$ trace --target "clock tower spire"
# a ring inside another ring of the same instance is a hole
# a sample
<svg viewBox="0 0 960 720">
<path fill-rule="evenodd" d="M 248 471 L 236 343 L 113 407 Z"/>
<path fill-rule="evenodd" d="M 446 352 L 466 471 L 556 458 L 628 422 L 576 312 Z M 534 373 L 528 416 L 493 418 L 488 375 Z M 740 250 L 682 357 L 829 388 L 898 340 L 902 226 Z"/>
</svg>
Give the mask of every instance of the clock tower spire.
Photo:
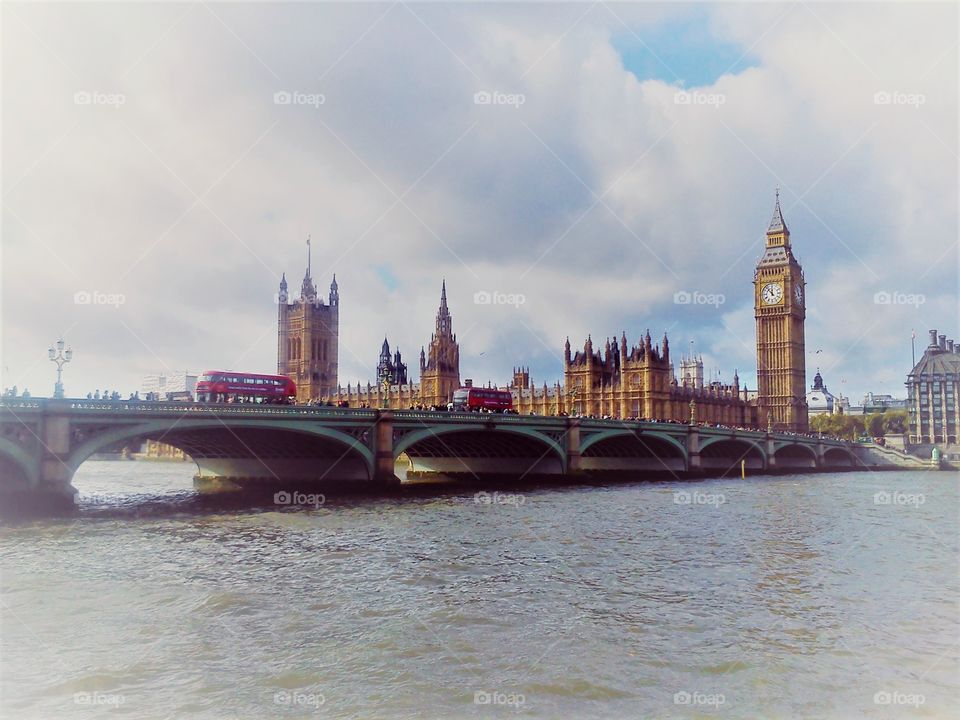
<svg viewBox="0 0 960 720">
<path fill-rule="evenodd" d="M 783 217 L 777 188 L 773 215 L 767 230 L 764 253 L 757 265 L 754 275 L 759 417 L 769 414 L 774 430 L 805 432 L 809 426 L 805 394 L 805 348 L 804 329 L 806 296 L 803 271 L 792 252 L 789 230 Z"/>
</svg>

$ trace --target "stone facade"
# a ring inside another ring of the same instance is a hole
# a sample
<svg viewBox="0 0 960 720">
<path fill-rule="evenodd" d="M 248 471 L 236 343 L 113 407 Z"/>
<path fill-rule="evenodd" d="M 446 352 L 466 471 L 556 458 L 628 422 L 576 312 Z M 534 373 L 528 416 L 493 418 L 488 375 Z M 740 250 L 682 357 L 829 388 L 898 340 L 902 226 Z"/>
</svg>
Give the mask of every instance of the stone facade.
<svg viewBox="0 0 960 720">
<path fill-rule="evenodd" d="M 385 338 L 378 367 L 378 383 L 343 387 L 338 385 L 319 397 L 320 401 L 336 405 L 345 404 L 351 407 L 366 407 L 392 409 L 405 409 L 413 407 L 445 406 L 452 401 L 453 392 L 460 387 L 459 348 L 456 337 L 452 330 L 452 315 L 448 309 L 445 281 L 442 285 L 440 304 L 436 318 L 434 331 L 428 347 L 420 350 L 420 383 L 415 383 L 408 381 L 406 365 L 402 363 L 399 351 L 391 358 L 389 344 Z"/>
<path fill-rule="evenodd" d="M 459 347 L 455 335 L 452 330 L 452 318 L 448 308 L 445 281 L 442 287 L 440 306 L 436 318 L 435 329 L 426 352 L 422 347 L 420 357 L 420 381 L 421 403 L 426 406 L 445 405 L 452 400 L 453 394 L 460 386 L 459 357 Z"/>
<path fill-rule="evenodd" d="M 339 296 L 337 282 L 334 274 L 326 303 L 313 284 L 308 253 L 308 265 L 299 296 L 295 298 L 290 295 L 284 273 L 281 281 L 278 296 L 278 374 L 287 376 L 295 382 L 297 389 L 297 402 L 304 403 L 311 402 L 328 395 L 338 387 Z"/>
<path fill-rule="evenodd" d="M 957 430 L 960 425 L 960 404 L 957 399 L 960 394 L 960 347 L 943 335 L 938 336 L 936 330 L 930 330 L 930 342 L 922 357 L 907 377 L 909 425 L 909 443 L 914 444 L 957 444 Z"/>
<path fill-rule="evenodd" d="M 759 387 L 754 396 L 741 386 L 736 371 L 732 383 L 704 382 L 702 358 L 680 357 L 678 382 L 671 360 L 668 337 L 654 345 L 648 331 L 636 345 L 628 345 L 626 334 L 606 340 L 604 348 L 595 350 L 590 336 L 581 349 L 572 354 L 569 337 L 565 345 L 563 382 L 535 387 L 527 367 L 515 368 L 510 386 L 516 410 L 522 414 L 557 415 L 561 414 L 706 423 L 806 432 L 808 425 L 805 379 L 805 283 L 802 269 L 791 250 L 790 235 L 780 208 L 778 192 L 773 217 L 767 229 L 765 248 L 754 275 L 757 358 Z M 285 277 L 281 284 L 279 355 L 280 373 L 290 376 L 298 385 L 298 400 L 392 409 L 447 405 L 461 384 L 459 348 L 443 282 L 435 326 L 429 345 L 420 352 L 420 383 L 410 381 L 398 351 L 392 358 L 385 338 L 375 384 L 341 387 L 337 382 L 338 293 L 335 277 L 327 305 L 317 295 L 310 279 L 309 259 L 299 301 L 289 302 Z"/>
<path fill-rule="evenodd" d="M 777 430 L 806 432 L 808 428 L 808 411 L 806 402 L 805 347 L 804 329 L 806 297 L 803 271 L 792 252 L 789 230 L 783 218 L 778 191 L 773 216 L 767 231 L 764 253 L 757 265 L 754 280 L 758 385 L 761 423 L 768 423 Z"/>
<path fill-rule="evenodd" d="M 757 425 L 756 407 L 747 401 L 747 388 L 741 388 L 735 372 L 732 385 L 715 382 L 703 384 L 701 369 L 698 382 L 695 362 L 691 364 L 692 375 L 681 384 L 676 380 L 669 353 L 669 341 L 665 334 L 661 343 L 654 345 L 648 331 L 637 345 L 629 346 L 624 332 L 620 338 L 606 339 L 603 352 L 595 351 L 591 336 L 586 341 L 582 349 L 572 353 L 569 338 L 564 346 L 564 385 L 533 387 L 527 371 L 515 372 L 512 388 L 515 407 L 520 413 L 586 415 L 624 419 L 637 418 L 681 422 L 689 422 L 693 414 L 695 421 L 745 427 Z"/>
<path fill-rule="evenodd" d="M 408 383 L 407 372 L 407 365 L 402 362 L 401 354 L 398 348 L 395 354 L 391 357 L 390 347 L 387 339 L 385 336 L 381 352 L 377 369 L 377 376 L 379 385 L 385 387 L 396 385 L 405 385 Z"/>
</svg>

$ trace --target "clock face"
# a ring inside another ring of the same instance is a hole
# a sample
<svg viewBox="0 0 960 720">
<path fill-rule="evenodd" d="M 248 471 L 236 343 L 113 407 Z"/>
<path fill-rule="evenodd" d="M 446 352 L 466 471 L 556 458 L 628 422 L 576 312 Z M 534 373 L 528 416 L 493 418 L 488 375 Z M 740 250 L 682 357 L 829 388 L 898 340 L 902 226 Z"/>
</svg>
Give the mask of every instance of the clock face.
<svg viewBox="0 0 960 720">
<path fill-rule="evenodd" d="M 761 289 L 761 299 L 764 304 L 769 305 L 775 305 L 780 303 L 783 298 L 783 286 L 779 283 L 768 283 Z"/>
<path fill-rule="evenodd" d="M 803 288 L 801 285 L 797 285 L 794 290 L 794 296 L 797 304 L 803 304 Z"/>
</svg>

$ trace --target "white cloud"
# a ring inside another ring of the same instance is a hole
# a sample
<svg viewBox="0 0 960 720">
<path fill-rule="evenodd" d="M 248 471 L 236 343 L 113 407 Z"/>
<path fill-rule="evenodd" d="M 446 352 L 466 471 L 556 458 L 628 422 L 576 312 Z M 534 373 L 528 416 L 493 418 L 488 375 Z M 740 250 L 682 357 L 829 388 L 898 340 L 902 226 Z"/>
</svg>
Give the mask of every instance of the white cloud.
<svg viewBox="0 0 960 720">
<path fill-rule="evenodd" d="M 753 374 L 752 276 L 777 181 L 809 286 L 808 346 L 829 382 L 857 400 L 866 390 L 900 392 L 911 329 L 957 328 L 956 8 L 949 5 L 710 6 L 711 26 L 718 42 L 734 43 L 752 58 L 708 86 L 684 88 L 724 97 L 720 105 L 677 105 L 675 85 L 629 73 L 610 41 L 626 31 L 615 13 L 651 43 L 663 21 L 681 21 L 691 10 L 661 6 L 404 6 L 262 5 L 178 6 L 18 6 L 4 25 L 4 48 L 3 383 L 44 393 L 53 380 L 43 350 L 63 331 L 77 352 L 65 378 L 68 391 L 84 393 L 106 383 L 128 391 L 150 368 L 232 366 L 268 371 L 275 366 L 275 291 L 282 270 L 296 289 L 302 277 L 306 234 L 313 234 L 315 280 L 324 289 L 337 271 L 342 301 L 341 381 L 370 381 L 384 332 L 413 368 L 432 331 L 441 278 L 446 276 L 456 329 L 463 337 L 462 376 L 504 382 L 513 364 L 530 364 L 536 382 L 558 378 L 564 337 L 575 346 L 626 330 L 632 342 L 648 327 L 657 338 L 669 327 L 675 353 L 696 337 L 697 349 L 729 379 L 735 366 L 746 380 Z M 871 298 L 880 289 L 925 293 L 923 308 L 877 307 Z M 676 289 L 723 293 L 721 311 L 673 305 Z M 73 293 L 83 288 L 126 295 L 119 309 L 73 305 Z M 476 306 L 471 297 L 479 289 L 526 294 L 522 308 Z M 474 105 L 477 90 L 524 94 L 520 107 Z M 323 105 L 274 105 L 273 94 L 282 90 L 324 94 Z M 124 94 L 124 105 L 76 105 L 77 91 Z M 920 107 L 874 104 L 879 91 L 922 94 Z M 386 288 L 374 268 L 389 264 L 399 286 Z M 848 352 L 851 338 L 869 328 L 866 338 Z"/>
</svg>

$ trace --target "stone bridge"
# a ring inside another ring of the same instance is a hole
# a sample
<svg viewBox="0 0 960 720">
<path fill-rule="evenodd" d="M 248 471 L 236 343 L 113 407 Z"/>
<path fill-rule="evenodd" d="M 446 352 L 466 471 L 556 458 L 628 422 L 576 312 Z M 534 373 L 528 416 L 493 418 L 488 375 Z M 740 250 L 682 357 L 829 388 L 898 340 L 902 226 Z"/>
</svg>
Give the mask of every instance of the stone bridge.
<svg viewBox="0 0 960 720">
<path fill-rule="evenodd" d="M 303 406 L 215 405 L 172 402 L 6 399 L 0 402 L 0 493 L 10 500 L 20 496 L 73 505 L 72 475 L 92 454 L 125 445 L 136 449 L 143 440 L 156 440 L 184 450 L 197 465 L 197 487 L 241 485 L 245 483 L 313 483 L 330 481 L 378 485 L 398 484 L 397 465 L 417 473 L 524 477 L 562 476 L 603 472 L 656 473 L 668 478 L 740 472 L 742 462 L 751 474 L 790 470 L 830 470 L 864 465 L 855 444 L 829 439 L 668 423 L 489 414 L 349 409 Z"/>
</svg>

